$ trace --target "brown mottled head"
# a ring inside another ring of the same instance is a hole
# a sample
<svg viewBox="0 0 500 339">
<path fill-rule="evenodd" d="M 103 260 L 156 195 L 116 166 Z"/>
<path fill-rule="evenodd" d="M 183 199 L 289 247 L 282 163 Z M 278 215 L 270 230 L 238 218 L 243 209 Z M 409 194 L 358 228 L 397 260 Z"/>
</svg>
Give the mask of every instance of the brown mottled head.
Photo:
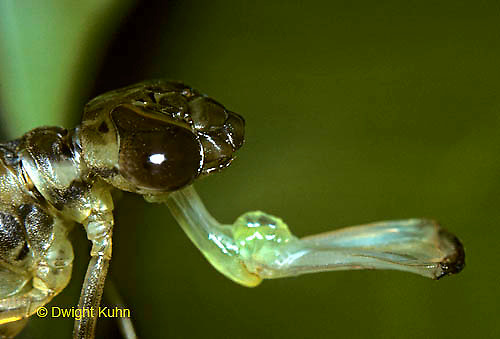
<svg viewBox="0 0 500 339">
<path fill-rule="evenodd" d="M 201 175 L 217 171 L 230 165 L 234 152 L 242 146 L 244 139 L 244 119 L 239 115 L 229 111 L 218 102 L 181 83 L 161 80 L 145 82 L 103 94 L 86 104 L 79 134 L 85 162 L 105 179 L 118 188 L 139 193 L 167 192 L 179 189 L 191 183 Z"/>
</svg>

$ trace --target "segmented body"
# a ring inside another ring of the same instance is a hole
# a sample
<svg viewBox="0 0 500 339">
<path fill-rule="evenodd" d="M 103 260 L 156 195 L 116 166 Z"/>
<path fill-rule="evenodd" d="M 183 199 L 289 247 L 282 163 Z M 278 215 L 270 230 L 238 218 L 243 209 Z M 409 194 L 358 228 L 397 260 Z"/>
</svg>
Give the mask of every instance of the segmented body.
<svg viewBox="0 0 500 339">
<path fill-rule="evenodd" d="M 40 303 L 44 304 L 61 291 L 70 280 L 73 260 L 73 251 L 67 235 L 75 219 L 64 214 L 73 207 L 71 203 L 86 193 L 88 185 L 75 184 L 80 176 L 78 166 L 74 166 L 72 182 L 67 182 L 69 178 L 67 164 L 75 164 L 72 143 L 66 130 L 61 128 L 40 128 L 32 131 L 15 141 L 0 145 L 0 296 L 2 300 L 0 312 L 10 314 L 14 318 L 30 315 L 40 304 L 36 305 L 36 298 L 23 300 L 22 296 L 37 286 Z M 10 324 L 0 327 L 0 333 L 6 336 L 10 335 Z M 53 185 L 49 185 L 45 177 L 51 177 Z M 34 175 L 30 175 L 34 170 L 38 172 Z M 8 317 L 0 322 L 8 322 Z M 67 176 L 66 182 L 62 177 Z"/>
</svg>

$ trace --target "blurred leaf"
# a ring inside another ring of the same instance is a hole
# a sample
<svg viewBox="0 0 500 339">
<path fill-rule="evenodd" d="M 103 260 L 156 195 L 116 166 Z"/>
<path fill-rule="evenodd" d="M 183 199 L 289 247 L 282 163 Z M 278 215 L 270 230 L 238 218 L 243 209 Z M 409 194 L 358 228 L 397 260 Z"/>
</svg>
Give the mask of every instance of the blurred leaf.
<svg viewBox="0 0 500 339">
<path fill-rule="evenodd" d="M 18 136 L 28 129 L 44 125 L 68 125 L 78 103 L 74 96 L 79 90 L 89 88 L 89 80 L 95 72 L 101 58 L 103 45 L 108 39 L 111 32 L 133 1 L 106 0 L 72 1 L 59 0 L 55 1 L 15 1 L 5 0 L 0 2 L 0 79 L 1 83 L 0 92 L 3 107 L 6 114 L 3 121 L 8 137 Z M 91 57 L 91 62 L 84 62 Z"/>
</svg>

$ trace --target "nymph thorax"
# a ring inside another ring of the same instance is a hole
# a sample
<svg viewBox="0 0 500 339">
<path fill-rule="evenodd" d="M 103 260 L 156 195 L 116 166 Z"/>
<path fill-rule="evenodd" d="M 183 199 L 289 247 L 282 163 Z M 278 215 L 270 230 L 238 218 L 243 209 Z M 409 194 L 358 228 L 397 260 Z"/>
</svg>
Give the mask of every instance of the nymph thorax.
<svg viewBox="0 0 500 339">
<path fill-rule="evenodd" d="M 110 186 L 89 170 L 81 155 L 82 151 L 78 139 L 78 129 L 69 131 L 59 127 L 41 127 L 33 130 L 25 134 L 21 139 L 19 152 L 21 159 L 21 164 L 27 187 L 33 195 L 43 200 L 60 214 L 63 218 L 72 220 L 81 223 L 95 210 L 107 210 L 112 211 L 113 205 L 110 194 Z"/>
</svg>

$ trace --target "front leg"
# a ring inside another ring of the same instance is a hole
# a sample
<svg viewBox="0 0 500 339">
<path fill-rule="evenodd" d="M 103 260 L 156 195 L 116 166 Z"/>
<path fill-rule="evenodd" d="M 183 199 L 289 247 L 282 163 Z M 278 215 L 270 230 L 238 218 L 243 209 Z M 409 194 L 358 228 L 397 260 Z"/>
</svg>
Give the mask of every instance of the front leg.
<svg viewBox="0 0 500 339">
<path fill-rule="evenodd" d="M 462 245 L 456 237 L 442 229 L 435 222 L 423 219 L 414 219 L 382 222 L 366 225 L 351 227 L 331 232 L 299 239 L 290 232 L 287 225 L 279 218 L 260 212 L 249 212 L 239 217 L 233 225 L 221 225 L 208 213 L 192 186 L 169 194 L 164 200 L 183 229 L 211 264 L 222 273 L 236 282 L 249 287 L 258 285 L 262 279 L 278 278 L 308 273 L 336 270 L 363 269 L 392 269 L 406 271 L 437 279 L 449 274 L 457 273 L 464 267 L 464 253 Z M 161 201 L 162 198 L 148 197 L 152 201 Z"/>
<path fill-rule="evenodd" d="M 74 339 L 87 339 L 94 338 L 95 328 L 106 277 L 112 252 L 112 239 L 113 215 L 109 210 L 103 213 L 93 213 L 83 222 L 89 239 L 92 243 L 91 257 L 82 289 L 78 307 L 84 316 L 80 319 L 75 320 L 73 335 Z"/>
</svg>

